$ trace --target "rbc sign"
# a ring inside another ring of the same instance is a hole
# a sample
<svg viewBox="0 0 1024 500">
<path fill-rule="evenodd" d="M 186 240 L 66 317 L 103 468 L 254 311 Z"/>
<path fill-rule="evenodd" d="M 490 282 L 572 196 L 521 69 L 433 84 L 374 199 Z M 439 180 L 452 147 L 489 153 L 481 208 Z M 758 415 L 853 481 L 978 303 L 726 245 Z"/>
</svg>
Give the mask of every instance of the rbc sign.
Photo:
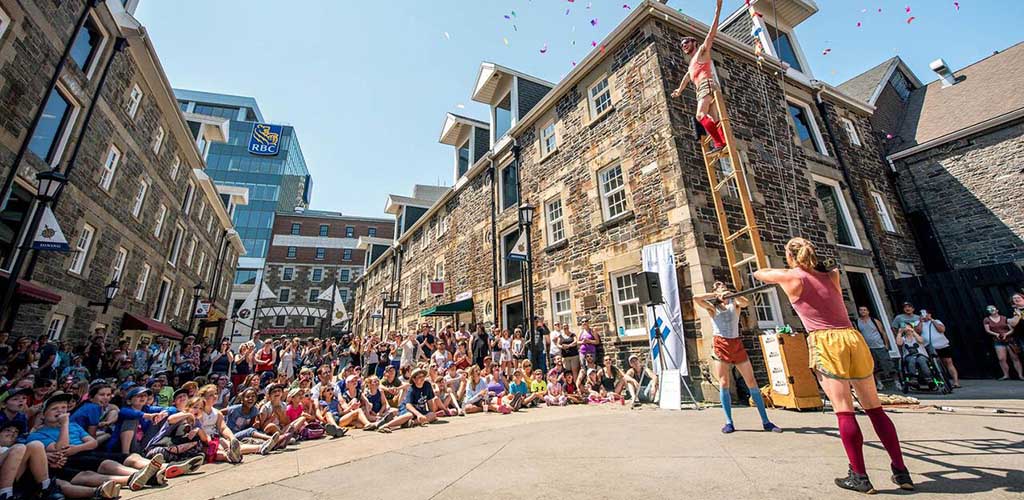
<svg viewBox="0 0 1024 500">
<path fill-rule="evenodd" d="M 258 123 L 254 125 L 248 145 L 248 151 L 253 154 L 270 156 L 277 155 L 279 151 L 279 146 L 283 128 L 281 125 L 275 125 Z"/>
</svg>

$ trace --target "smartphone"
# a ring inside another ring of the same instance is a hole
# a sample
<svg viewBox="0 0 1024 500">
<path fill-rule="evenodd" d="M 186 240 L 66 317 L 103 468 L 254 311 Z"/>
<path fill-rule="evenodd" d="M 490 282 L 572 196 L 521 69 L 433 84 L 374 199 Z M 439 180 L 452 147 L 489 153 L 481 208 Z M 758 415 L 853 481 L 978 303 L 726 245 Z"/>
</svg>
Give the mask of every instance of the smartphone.
<svg viewBox="0 0 1024 500">
<path fill-rule="evenodd" d="M 928 315 L 928 311 L 924 309 L 921 309 L 920 312 L 920 316 L 922 316 L 923 317 Z"/>
</svg>

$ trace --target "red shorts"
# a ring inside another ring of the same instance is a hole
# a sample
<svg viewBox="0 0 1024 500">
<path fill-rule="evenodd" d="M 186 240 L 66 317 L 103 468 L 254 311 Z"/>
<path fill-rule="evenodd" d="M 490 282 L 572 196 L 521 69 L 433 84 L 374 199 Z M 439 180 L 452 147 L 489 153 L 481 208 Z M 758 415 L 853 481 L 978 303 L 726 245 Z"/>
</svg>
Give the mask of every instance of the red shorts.
<svg viewBox="0 0 1024 500">
<path fill-rule="evenodd" d="M 748 360 L 748 356 L 742 342 L 741 338 L 727 338 L 719 336 L 714 336 L 712 358 L 719 361 L 731 364 L 739 364 Z"/>
</svg>

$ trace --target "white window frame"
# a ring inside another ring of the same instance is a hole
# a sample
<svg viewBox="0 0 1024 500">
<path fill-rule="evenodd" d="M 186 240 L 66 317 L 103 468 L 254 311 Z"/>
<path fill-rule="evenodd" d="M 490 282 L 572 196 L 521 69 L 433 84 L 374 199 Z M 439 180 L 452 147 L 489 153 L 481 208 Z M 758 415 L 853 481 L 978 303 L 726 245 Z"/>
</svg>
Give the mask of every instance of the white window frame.
<svg viewBox="0 0 1024 500">
<path fill-rule="evenodd" d="M 12 24 L 12 21 L 9 15 L 3 10 L 2 6 L 0 6 L 0 43 L 4 35 L 9 28 Z"/>
<path fill-rule="evenodd" d="M 178 175 L 181 165 L 181 161 L 179 156 L 175 155 L 171 165 L 171 169 L 169 175 L 172 181 L 175 181 Z"/>
<path fill-rule="evenodd" d="M 165 277 L 161 277 L 160 287 L 158 290 L 157 302 L 152 319 L 162 322 L 166 314 L 167 306 L 173 293 L 173 282 L 169 279 Z"/>
<path fill-rule="evenodd" d="M 345 268 L 338 268 L 338 281 L 344 283 L 349 283 L 352 279 L 352 274 L 351 269 Z"/>
<path fill-rule="evenodd" d="M 81 107 L 71 92 L 66 89 L 62 84 L 58 83 L 54 88 L 65 100 L 69 105 L 68 118 L 61 131 L 58 133 L 56 147 L 54 148 L 52 157 L 47 164 L 54 169 L 60 164 L 62 157 L 76 123 Z M 49 98 L 49 94 L 47 94 L 47 99 Z"/>
<path fill-rule="evenodd" d="M 541 158 L 544 158 L 558 150 L 558 140 L 556 126 L 556 120 L 552 119 L 541 128 L 538 135 L 540 139 Z M 554 141 L 553 145 L 548 145 L 549 139 Z"/>
<path fill-rule="evenodd" d="M 101 170 L 101 176 L 98 185 L 104 191 L 109 193 L 112 184 L 122 155 L 121 151 L 115 146 L 111 144 L 108 149 L 107 155 Z"/>
<path fill-rule="evenodd" d="M 49 340 L 54 341 L 59 340 L 62 335 L 64 327 L 68 319 L 67 315 L 56 313 L 52 315 L 47 328 L 47 335 Z"/>
<path fill-rule="evenodd" d="M 162 230 L 166 217 L 167 212 L 167 208 L 165 204 L 160 204 L 156 217 L 153 234 L 158 239 L 160 239 L 162 235 Z"/>
<path fill-rule="evenodd" d="M 326 247 L 315 247 L 314 252 L 314 260 L 321 261 L 326 259 Z"/>
<path fill-rule="evenodd" d="M 143 99 L 144 95 L 140 86 L 137 83 L 132 85 L 125 110 L 130 118 L 134 119 L 140 106 L 141 100 Z"/>
<path fill-rule="evenodd" d="M 616 328 L 616 335 L 622 338 L 638 337 L 647 335 L 648 313 L 640 303 L 637 291 L 638 286 L 634 275 L 637 271 L 635 268 L 623 271 L 618 271 L 610 274 L 610 285 L 609 289 L 612 294 L 613 306 L 615 314 Z M 635 306 L 639 308 L 639 316 L 643 318 L 641 328 L 626 329 L 625 321 L 626 315 L 625 308 Z M 632 282 L 633 293 L 633 297 L 624 300 L 620 298 L 619 278 L 627 278 Z M 623 328 L 623 333 L 619 336 L 619 327 Z"/>
<path fill-rule="evenodd" d="M 295 273 L 296 272 L 295 267 L 287 266 L 282 268 L 281 273 L 281 282 L 289 282 L 294 281 Z M 290 270 L 290 276 L 288 273 Z"/>
<path fill-rule="evenodd" d="M 185 266 L 191 267 L 193 263 L 195 255 L 195 252 L 198 246 L 198 237 L 194 236 L 190 238 L 189 246 L 187 250 L 185 262 Z"/>
<path fill-rule="evenodd" d="M 318 303 L 317 298 L 322 291 L 318 288 L 309 288 L 307 292 L 307 301 L 314 304 Z"/>
<path fill-rule="evenodd" d="M 520 274 L 520 279 L 513 281 L 509 281 L 506 271 L 505 261 L 508 261 L 507 256 L 509 252 L 505 245 L 505 236 L 512 233 L 520 231 L 517 225 L 504 232 L 499 235 L 499 244 L 501 253 L 499 261 L 500 261 L 501 286 L 506 286 L 512 284 L 521 282 L 522 278 L 522 270 Z"/>
<path fill-rule="evenodd" d="M 572 296 L 569 288 L 558 288 L 551 291 L 552 319 L 554 324 L 559 324 L 563 323 L 571 325 L 573 313 L 572 306 Z M 558 299 L 559 294 L 563 294 L 563 292 L 566 296 L 565 304 L 568 309 L 562 310 L 559 306 L 560 302 Z"/>
<path fill-rule="evenodd" d="M 522 203 L 522 197 L 517 184 L 516 189 L 516 203 L 505 207 L 505 185 L 503 172 L 508 168 L 512 168 L 514 165 L 514 161 L 510 161 L 499 168 L 497 172 L 498 178 L 497 180 L 499 185 L 499 203 L 498 207 L 499 213 L 509 209 L 516 208 Z M 517 176 L 521 173 L 517 172 Z"/>
<path fill-rule="evenodd" d="M 162 125 L 158 125 L 155 133 L 155 137 L 153 141 L 152 150 L 155 155 L 160 153 L 165 136 L 165 131 Z"/>
<path fill-rule="evenodd" d="M 111 280 L 120 283 L 123 276 L 123 273 L 129 257 L 129 251 L 123 247 L 118 247 L 118 248 L 115 254 L 111 274 Z"/>
<path fill-rule="evenodd" d="M 187 184 L 186 190 L 185 197 L 182 204 L 182 210 L 183 214 L 187 216 L 190 212 L 195 198 L 195 193 L 196 187 L 195 183 L 190 179 Z"/>
<path fill-rule="evenodd" d="M 77 237 L 75 250 L 68 271 L 74 274 L 81 275 L 86 262 L 88 258 L 92 242 L 95 236 L 96 229 L 92 226 L 86 223 Z"/>
<path fill-rule="evenodd" d="M 559 195 L 548 200 L 544 204 L 544 213 L 547 232 L 546 236 L 548 247 L 566 240 L 567 238 L 565 220 L 565 212 L 564 203 Z M 557 202 L 558 206 L 558 217 L 552 217 L 552 205 Z M 561 233 L 560 238 L 557 233 Z"/>
<path fill-rule="evenodd" d="M 102 36 L 102 39 L 96 47 L 94 57 L 88 63 L 88 68 L 80 68 L 85 75 L 87 80 L 91 80 L 101 59 L 108 40 L 110 37 L 108 32 L 100 21 L 95 12 L 91 12 L 90 17 L 94 25 Z M 81 29 L 86 29 L 84 24 Z M 0 36 L 2 36 L 2 30 L 0 30 Z M 2 12 L 0 12 L 0 17 L 2 17 Z M 75 38 L 77 41 L 77 32 Z"/>
<path fill-rule="evenodd" d="M 140 179 L 138 187 L 131 212 L 134 219 L 140 219 L 146 196 L 148 194 L 149 184 L 145 179 Z"/>
<path fill-rule="evenodd" d="M 353 257 L 352 249 L 348 248 L 344 248 L 343 250 L 342 248 L 342 261 L 352 261 L 352 255 Z"/>
<path fill-rule="evenodd" d="M 604 221 L 612 220 L 622 216 L 629 211 L 629 207 L 628 192 L 626 192 L 626 186 L 627 180 L 623 169 L 621 163 L 617 163 L 608 166 L 598 171 L 597 176 L 597 180 L 599 191 L 602 214 Z M 605 174 L 618 168 L 620 180 L 619 186 L 607 192 L 603 178 Z M 609 200 L 610 197 L 622 192 L 623 199 L 622 208 L 619 213 L 612 215 Z"/>
<path fill-rule="evenodd" d="M 287 317 L 282 315 L 278 315 L 274 317 L 274 326 L 277 327 L 285 327 L 287 323 Z"/>
<path fill-rule="evenodd" d="M 206 258 L 205 251 L 200 251 L 198 265 L 197 263 L 196 274 L 201 276 L 206 263 Z"/>
<path fill-rule="evenodd" d="M 878 216 L 884 230 L 891 233 L 897 233 L 894 223 L 891 217 L 891 213 L 883 196 L 878 191 L 871 191 L 870 193 L 876 208 Z"/>
<path fill-rule="evenodd" d="M 147 263 L 143 263 L 143 267 L 141 272 L 137 281 L 137 286 L 135 296 L 135 301 L 144 301 L 145 294 L 148 283 L 148 279 L 151 271 L 151 266 Z"/>
<path fill-rule="evenodd" d="M 614 108 L 611 91 L 610 79 L 608 75 L 603 75 L 587 88 L 587 99 L 591 120 L 597 119 Z M 606 107 L 602 110 L 598 110 L 598 98 L 607 94 L 607 98 Z M 606 86 L 596 96 L 593 91 L 603 84 Z"/>
<path fill-rule="evenodd" d="M 445 281 L 445 265 L 443 261 L 439 261 L 435 263 L 434 281 Z"/>
<path fill-rule="evenodd" d="M 871 295 L 871 299 L 876 309 L 881 317 L 879 319 L 883 325 L 892 325 L 892 316 L 891 311 L 887 310 L 875 282 L 875 275 L 872 269 L 855 266 L 843 265 L 843 271 L 848 273 L 851 272 L 862 274 L 866 276 L 869 290 Z M 887 336 L 889 340 L 889 345 L 893 348 L 889 351 L 891 357 L 898 357 L 899 351 L 892 333 L 891 328 L 884 328 L 882 334 Z"/>
<path fill-rule="evenodd" d="M 175 232 L 172 238 L 172 246 L 170 254 L 168 256 L 167 262 L 172 266 L 176 267 L 184 238 L 185 229 L 183 225 L 179 224 L 175 227 Z"/>
<path fill-rule="evenodd" d="M 813 152 L 828 158 L 829 154 L 823 137 L 818 126 L 817 119 L 812 107 L 808 104 L 798 99 L 787 96 L 786 99 L 787 103 L 795 106 L 802 107 L 807 117 L 808 117 L 809 125 L 811 129 L 812 137 L 818 149 Z M 786 112 L 789 120 L 793 120 L 787 108 Z M 798 137 L 794 136 L 792 138 L 793 141 L 799 141 Z M 795 130 L 790 131 L 795 133 Z"/>
<path fill-rule="evenodd" d="M 436 239 L 441 240 L 442 236 L 447 233 L 448 229 L 450 215 L 446 214 L 438 217 L 438 224 L 436 234 Z"/>
<path fill-rule="evenodd" d="M 777 287 L 773 287 L 764 291 L 758 292 L 749 297 L 750 303 L 750 310 L 757 321 L 758 327 L 762 329 L 773 328 L 786 324 L 783 318 Z M 747 276 L 751 283 L 752 288 L 759 285 L 764 284 L 754 279 L 753 274 L 756 269 L 756 263 L 751 262 L 746 265 Z M 757 309 L 759 306 L 764 308 L 775 319 L 767 319 L 763 320 L 757 316 Z M 768 301 L 765 303 L 758 304 L 758 301 Z"/>
<path fill-rule="evenodd" d="M 847 205 L 843 189 L 838 181 L 825 177 L 820 176 L 816 174 L 812 174 L 812 181 L 818 183 L 830 186 L 834 191 L 839 202 L 841 215 L 843 216 L 849 229 L 851 238 L 854 244 L 852 245 L 844 245 L 837 242 L 837 246 L 848 248 L 862 249 L 863 247 L 851 213 Z"/>
<path fill-rule="evenodd" d="M 287 287 L 280 287 L 278 291 L 277 298 L 277 303 L 291 303 L 291 288 Z M 284 300 L 281 298 L 284 297 Z"/>
<path fill-rule="evenodd" d="M 180 286 L 175 300 L 174 315 L 176 317 L 180 317 L 181 313 L 181 307 L 183 302 L 184 292 L 184 288 Z"/>
<path fill-rule="evenodd" d="M 425 301 L 430 295 L 429 292 L 429 280 L 427 276 L 426 271 L 421 271 L 419 275 L 419 293 L 418 300 L 421 302 Z"/>
<path fill-rule="evenodd" d="M 316 267 L 311 269 L 310 274 L 310 281 L 314 283 L 319 283 L 323 281 L 325 269 L 321 267 Z M 318 279 L 315 278 L 315 273 L 318 269 L 320 272 L 320 278 Z"/>
<path fill-rule="evenodd" d="M 318 318 L 314 316 L 306 316 L 305 319 L 305 324 L 304 322 L 305 327 L 315 327 L 319 318 Z"/>
<path fill-rule="evenodd" d="M 845 117 L 840 117 L 840 120 L 843 125 L 849 140 L 854 146 L 861 147 L 862 143 L 860 139 L 859 134 L 853 121 Z"/>
</svg>

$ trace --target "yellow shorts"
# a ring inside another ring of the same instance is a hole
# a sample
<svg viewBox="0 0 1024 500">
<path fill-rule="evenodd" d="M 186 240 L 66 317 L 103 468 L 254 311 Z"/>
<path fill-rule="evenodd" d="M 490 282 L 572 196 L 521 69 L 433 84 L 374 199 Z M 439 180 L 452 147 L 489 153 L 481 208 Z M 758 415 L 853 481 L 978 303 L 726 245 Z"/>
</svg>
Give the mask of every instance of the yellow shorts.
<svg viewBox="0 0 1024 500">
<path fill-rule="evenodd" d="M 810 367 L 825 376 L 830 378 L 844 380 L 856 380 L 865 379 L 872 376 L 874 371 L 874 361 L 868 346 L 859 332 L 852 328 L 816 330 L 809 334 L 808 341 Z"/>
</svg>

